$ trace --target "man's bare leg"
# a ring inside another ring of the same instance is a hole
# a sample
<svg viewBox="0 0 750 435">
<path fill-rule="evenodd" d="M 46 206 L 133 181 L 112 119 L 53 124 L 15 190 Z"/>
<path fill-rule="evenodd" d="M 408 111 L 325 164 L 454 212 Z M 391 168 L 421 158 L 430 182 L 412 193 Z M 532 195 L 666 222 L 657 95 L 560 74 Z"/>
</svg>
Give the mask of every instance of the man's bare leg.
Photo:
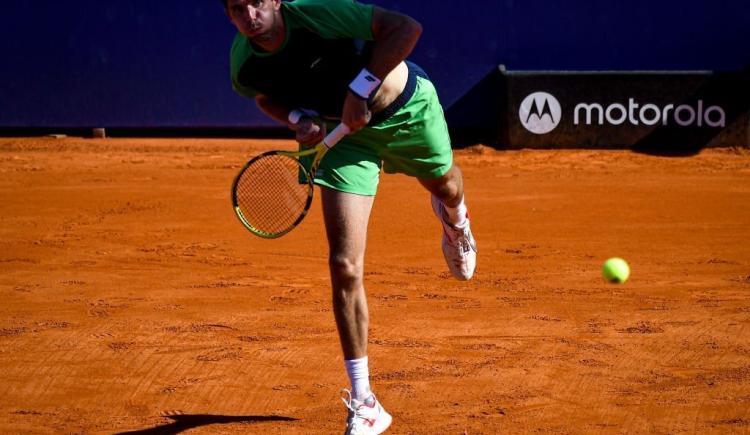
<svg viewBox="0 0 750 435">
<path fill-rule="evenodd" d="M 333 308 L 345 361 L 345 365 L 352 387 L 348 400 L 344 401 L 348 409 L 347 433 L 354 431 L 363 422 L 369 422 L 371 428 L 380 434 L 391 424 L 392 418 L 383 408 L 370 389 L 367 353 L 367 343 L 369 320 L 367 302 L 363 283 L 364 271 L 364 260 L 368 222 L 374 200 L 374 196 L 365 196 L 337 191 L 329 188 L 321 187 L 324 218 L 329 245 L 329 264 L 333 293 Z"/>
<path fill-rule="evenodd" d="M 364 260 L 368 222 L 374 197 L 342 192 L 322 187 L 322 200 L 324 217 L 329 246 L 329 264 L 333 294 L 333 308 L 345 361 L 353 361 L 365 358 L 367 354 L 367 341 L 369 320 L 367 304 L 363 281 L 364 271 Z M 365 394 L 365 392 L 356 391 L 356 393 Z M 357 384 L 352 386 L 357 390 Z"/>
</svg>

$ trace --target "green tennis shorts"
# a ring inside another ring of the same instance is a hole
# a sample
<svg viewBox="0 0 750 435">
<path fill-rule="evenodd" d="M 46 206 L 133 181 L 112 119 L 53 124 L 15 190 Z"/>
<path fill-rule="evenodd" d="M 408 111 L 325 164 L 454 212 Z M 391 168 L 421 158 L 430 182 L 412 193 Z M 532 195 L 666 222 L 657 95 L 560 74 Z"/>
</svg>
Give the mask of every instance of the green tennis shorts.
<svg viewBox="0 0 750 435">
<path fill-rule="evenodd" d="M 443 176 L 452 167 L 452 148 L 444 115 L 433 84 L 424 77 L 413 74 L 410 64 L 410 78 L 413 94 L 392 113 L 387 113 L 387 118 L 379 121 L 378 116 L 386 113 L 378 113 L 367 127 L 344 138 L 325 155 L 316 174 L 315 183 L 335 190 L 369 196 L 376 194 L 381 166 L 386 173 L 401 173 L 413 177 L 429 179 Z M 408 82 L 404 95 L 411 92 Z M 336 125 L 328 124 L 328 131 Z M 389 112 L 387 107 L 383 112 Z"/>
</svg>

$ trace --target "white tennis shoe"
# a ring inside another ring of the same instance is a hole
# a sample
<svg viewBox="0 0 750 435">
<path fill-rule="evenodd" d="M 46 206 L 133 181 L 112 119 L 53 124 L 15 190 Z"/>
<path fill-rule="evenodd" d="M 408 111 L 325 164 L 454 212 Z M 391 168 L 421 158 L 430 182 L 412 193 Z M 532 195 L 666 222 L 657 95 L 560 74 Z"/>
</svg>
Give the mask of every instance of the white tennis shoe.
<svg viewBox="0 0 750 435">
<path fill-rule="evenodd" d="M 431 195 L 432 208 L 435 214 L 439 219 L 442 225 L 443 230 L 442 243 L 442 250 L 447 264 L 453 276 L 459 280 L 469 280 L 473 276 L 476 266 L 477 249 L 475 240 L 470 229 L 470 222 L 467 214 L 466 222 L 464 226 L 460 228 L 454 226 L 447 222 L 447 218 L 445 208 L 441 201 L 435 196 Z"/>
<path fill-rule="evenodd" d="M 349 399 L 341 398 L 348 410 L 348 417 L 345 435 L 371 435 L 383 433 L 390 425 L 392 421 L 391 415 L 387 413 L 373 393 L 362 401 L 353 398 L 349 390 L 344 389 L 343 391 L 347 393 Z"/>
</svg>

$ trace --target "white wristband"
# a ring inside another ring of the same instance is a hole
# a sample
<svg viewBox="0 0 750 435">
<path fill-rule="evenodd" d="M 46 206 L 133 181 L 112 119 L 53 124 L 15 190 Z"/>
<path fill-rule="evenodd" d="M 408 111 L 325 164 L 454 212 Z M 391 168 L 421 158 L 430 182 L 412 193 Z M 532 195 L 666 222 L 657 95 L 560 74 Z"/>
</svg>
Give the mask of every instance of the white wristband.
<svg viewBox="0 0 750 435">
<path fill-rule="evenodd" d="M 354 93 L 364 99 L 368 99 L 374 90 L 378 88 L 383 81 L 379 79 L 365 68 L 363 68 L 358 75 L 349 85 L 349 89 Z"/>
<path fill-rule="evenodd" d="M 315 111 L 307 109 L 299 108 L 301 109 L 293 109 L 288 115 L 288 120 L 291 124 L 295 125 L 304 117 L 314 117 L 318 115 Z"/>
</svg>

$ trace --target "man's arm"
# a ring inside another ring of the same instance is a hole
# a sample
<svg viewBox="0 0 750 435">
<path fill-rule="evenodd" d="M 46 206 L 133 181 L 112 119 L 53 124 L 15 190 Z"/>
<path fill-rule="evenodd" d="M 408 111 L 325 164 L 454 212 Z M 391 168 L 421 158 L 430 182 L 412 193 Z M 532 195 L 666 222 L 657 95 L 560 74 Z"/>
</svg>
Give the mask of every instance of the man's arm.
<svg viewBox="0 0 750 435">
<path fill-rule="evenodd" d="M 374 7 L 373 14 L 372 29 L 374 40 L 373 52 L 368 67 L 369 71 L 382 80 L 399 64 L 409 56 L 422 33 L 422 27 L 420 23 L 408 16 L 378 7 Z"/>
<path fill-rule="evenodd" d="M 304 117 L 300 119 L 298 123 L 294 124 L 289 121 L 289 115 L 290 109 L 267 96 L 260 94 L 255 97 L 257 107 L 268 116 L 286 126 L 295 132 L 297 141 L 304 146 L 311 146 L 317 144 L 325 137 L 326 131 L 325 123 L 317 122 L 310 117 Z"/>
<path fill-rule="evenodd" d="M 288 117 L 290 109 L 278 103 L 267 96 L 260 94 L 255 96 L 255 101 L 258 108 L 268 116 L 278 122 L 284 125 L 289 125 Z"/>
<path fill-rule="evenodd" d="M 404 60 L 413 50 L 422 32 L 422 26 L 415 20 L 405 15 L 378 7 L 373 7 L 372 30 L 374 42 L 372 55 L 367 67 L 367 70 L 383 82 L 390 72 Z M 352 131 L 357 131 L 366 125 L 369 121 L 371 114 L 367 105 L 367 100 L 349 90 L 347 94 L 342 115 L 342 121 L 349 126 Z"/>
</svg>

